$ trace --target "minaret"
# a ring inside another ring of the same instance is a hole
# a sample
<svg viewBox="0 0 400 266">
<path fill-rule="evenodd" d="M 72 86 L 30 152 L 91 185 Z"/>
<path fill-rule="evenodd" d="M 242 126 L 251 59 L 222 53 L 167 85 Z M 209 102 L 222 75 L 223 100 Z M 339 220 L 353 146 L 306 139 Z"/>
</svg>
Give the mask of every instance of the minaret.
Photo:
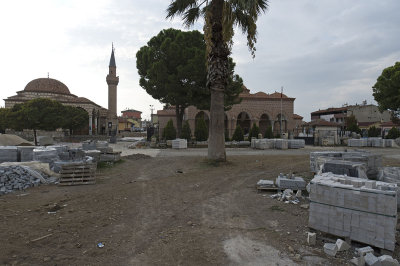
<svg viewBox="0 0 400 266">
<path fill-rule="evenodd" d="M 108 86 L 108 109 L 110 117 L 111 118 L 113 118 L 117 116 L 117 86 L 119 82 L 119 78 L 116 74 L 116 66 L 114 52 L 114 48 L 112 44 L 112 49 L 110 61 L 109 66 L 109 73 L 106 78 L 106 79 Z"/>
</svg>

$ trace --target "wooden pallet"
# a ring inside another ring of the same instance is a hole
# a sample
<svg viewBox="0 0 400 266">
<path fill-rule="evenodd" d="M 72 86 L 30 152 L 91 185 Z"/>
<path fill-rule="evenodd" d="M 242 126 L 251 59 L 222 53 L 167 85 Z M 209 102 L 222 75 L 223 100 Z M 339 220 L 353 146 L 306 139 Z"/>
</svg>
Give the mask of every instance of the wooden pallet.
<svg viewBox="0 0 400 266">
<path fill-rule="evenodd" d="M 97 164 L 93 163 L 85 164 L 76 163 L 74 164 L 63 165 L 61 168 L 59 184 L 60 186 L 81 185 L 95 184 Z"/>
</svg>

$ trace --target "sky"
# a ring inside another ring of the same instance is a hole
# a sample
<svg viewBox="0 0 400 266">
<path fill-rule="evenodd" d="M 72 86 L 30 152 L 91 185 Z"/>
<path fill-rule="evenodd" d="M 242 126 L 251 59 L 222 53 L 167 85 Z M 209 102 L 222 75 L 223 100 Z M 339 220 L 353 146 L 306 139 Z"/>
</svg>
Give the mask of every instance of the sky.
<svg viewBox="0 0 400 266">
<path fill-rule="evenodd" d="M 257 25 L 258 33 L 255 58 L 253 59 L 246 45 L 246 36 L 236 29 L 232 56 L 236 64 L 236 73 L 243 78 L 245 86 L 253 93 L 260 91 L 267 93 L 283 90 L 287 96 L 296 98 L 294 105 L 294 112 L 304 117 L 304 121 L 310 121 L 310 112 L 331 107 L 340 107 L 344 104 L 359 104 L 364 100 L 375 104 L 372 94 L 372 88 L 383 69 L 400 60 L 400 0 L 269 0 L 269 10 L 258 18 Z M 171 20 L 165 18 L 169 0 L 15 0 L 0 2 L 0 26 L 1 75 L 0 96 L 3 100 L 23 89 L 30 80 L 49 76 L 64 83 L 74 95 L 88 98 L 107 109 L 108 88 L 106 82 L 112 42 L 114 42 L 117 70 L 120 80 L 118 87 L 118 112 L 127 109 L 141 110 L 143 119 L 150 119 L 150 104 L 156 109 L 162 109 L 162 104 L 150 96 L 139 85 L 139 78 L 136 67 L 136 52 L 163 29 L 174 28 L 185 30 L 202 30 L 202 20 L 190 28 L 185 28 L 179 17 Z M 0 101 L 0 106 L 4 106 L 4 101 Z"/>
</svg>

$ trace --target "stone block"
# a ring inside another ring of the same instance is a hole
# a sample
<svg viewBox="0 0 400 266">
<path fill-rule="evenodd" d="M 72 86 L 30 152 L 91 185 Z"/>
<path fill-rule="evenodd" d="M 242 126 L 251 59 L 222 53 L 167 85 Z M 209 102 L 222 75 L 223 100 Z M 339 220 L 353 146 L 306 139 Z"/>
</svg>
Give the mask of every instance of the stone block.
<svg viewBox="0 0 400 266">
<path fill-rule="evenodd" d="M 171 144 L 173 149 L 186 149 L 187 147 L 187 140 L 185 139 L 174 139 L 176 140 L 172 140 L 172 144 Z"/>
<path fill-rule="evenodd" d="M 307 241 L 308 245 L 313 246 L 316 244 L 316 233 L 314 233 L 308 232 L 307 235 Z"/>
<path fill-rule="evenodd" d="M 0 146 L 0 163 L 5 162 L 17 162 L 18 158 L 18 152 L 17 147 L 13 146 Z"/>
<path fill-rule="evenodd" d="M 335 245 L 337 244 L 329 243 L 325 243 L 323 247 L 324 249 L 324 251 L 327 255 L 332 256 L 334 257 L 336 254 L 338 250 L 337 246 Z"/>
<path fill-rule="evenodd" d="M 336 244 L 339 252 L 348 250 L 349 248 L 350 250 L 350 245 L 341 239 L 337 239 Z"/>
<path fill-rule="evenodd" d="M 361 248 L 357 248 L 356 251 L 359 256 L 365 256 L 367 253 L 371 253 L 372 252 L 373 254 L 374 250 L 369 246 L 368 246 Z"/>
<path fill-rule="evenodd" d="M 364 256 L 359 256 L 361 257 L 357 257 L 350 260 L 351 263 L 357 266 L 363 266 L 365 265 L 365 261 Z"/>
<path fill-rule="evenodd" d="M 366 265 L 369 266 L 381 266 L 381 263 L 378 258 L 374 255 L 372 254 L 374 253 L 370 252 L 368 253 L 364 256 L 365 262 Z"/>
<path fill-rule="evenodd" d="M 54 141 L 52 137 L 46 136 L 39 136 L 37 137 L 38 145 L 43 146 L 53 145 L 54 143 Z"/>
<path fill-rule="evenodd" d="M 397 260 L 392 258 L 391 256 L 387 255 L 383 255 L 379 257 L 378 256 L 379 262 L 380 260 L 382 266 L 398 266 L 400 265 L 398 261 Z"/>
<path fill-rule="evenodd" d="M 17 147 L 19 160 L 20 161 L 22 162 L 33 161 L 33 150 L 37 147 L 33 146 L 19 146 Z"/>
</svg>

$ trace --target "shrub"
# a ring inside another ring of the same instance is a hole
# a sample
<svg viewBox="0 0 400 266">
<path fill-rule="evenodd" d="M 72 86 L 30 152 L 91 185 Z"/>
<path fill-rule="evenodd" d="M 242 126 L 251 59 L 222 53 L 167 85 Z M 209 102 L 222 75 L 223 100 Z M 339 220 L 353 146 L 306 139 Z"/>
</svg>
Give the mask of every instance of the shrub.
<svg viewBox="0 0 400 266">
<path fill-rule="evenodd" d="M 254 123 L 253 124 L 253 125 L 249 133 L 248 139 L 251 140 L 252 137 L 258 138 L 258 134 L 261 133 L 258 131 L 260 131 L 258 126 Z"/>
<path fill-rule="evenodd" d="M 372 127 L 368 129 L 368 137 L 378 137 L 382 134 L 381 133 L 380 129 L 379 129 L 374 126 L 372 126 Z"/>
<path fill-rule="evenodd" d="M 176 138 L 176 130 L 174 126 L 173 127 L 173 123 L 172 119 L 170 119 L 167 124 L 165 128 L 164 129 L 162 136 L 163 136 L 163 139 L 168 140 L 172 140 Z"/>
<path fill-rule="evenodd" d="M 206 141 L 208 138 L 208 129 L 205 120 L 202 118 L 201 118 L 196 121 L 195 136 L 196 140 L 199 141 Z"/>
<path fill-rule="evenodd" d="M 189 142 L 191 139 L 191 131 L 190 126 L 188 121 L 185 121 L 185 122 L 182 128 L 181 134 L 181 138 L 184 139 L 188 140 Z"/>
<path fill-rule="evenodd" d="M 387 135 L 386 134 L 386 139 L 396 139 L 400 137 L 400 132 L 396 127 L 392 127 L 389 131 Z"/>
<path fill-rule="evenodd" d="M 244 140 L 244 136 L 243 131 L 240 125 L 237 125 L 237 126 L 234 132 L 232 139 L 234 141 L 242 141 Z"/>
<path fill-rule="evenodd" d="M 264 137 L 264 138 L 271 139 L 273 138 L 273 135 L 272 126 L 268 126 L 265 132 Z"/>
</svg>

